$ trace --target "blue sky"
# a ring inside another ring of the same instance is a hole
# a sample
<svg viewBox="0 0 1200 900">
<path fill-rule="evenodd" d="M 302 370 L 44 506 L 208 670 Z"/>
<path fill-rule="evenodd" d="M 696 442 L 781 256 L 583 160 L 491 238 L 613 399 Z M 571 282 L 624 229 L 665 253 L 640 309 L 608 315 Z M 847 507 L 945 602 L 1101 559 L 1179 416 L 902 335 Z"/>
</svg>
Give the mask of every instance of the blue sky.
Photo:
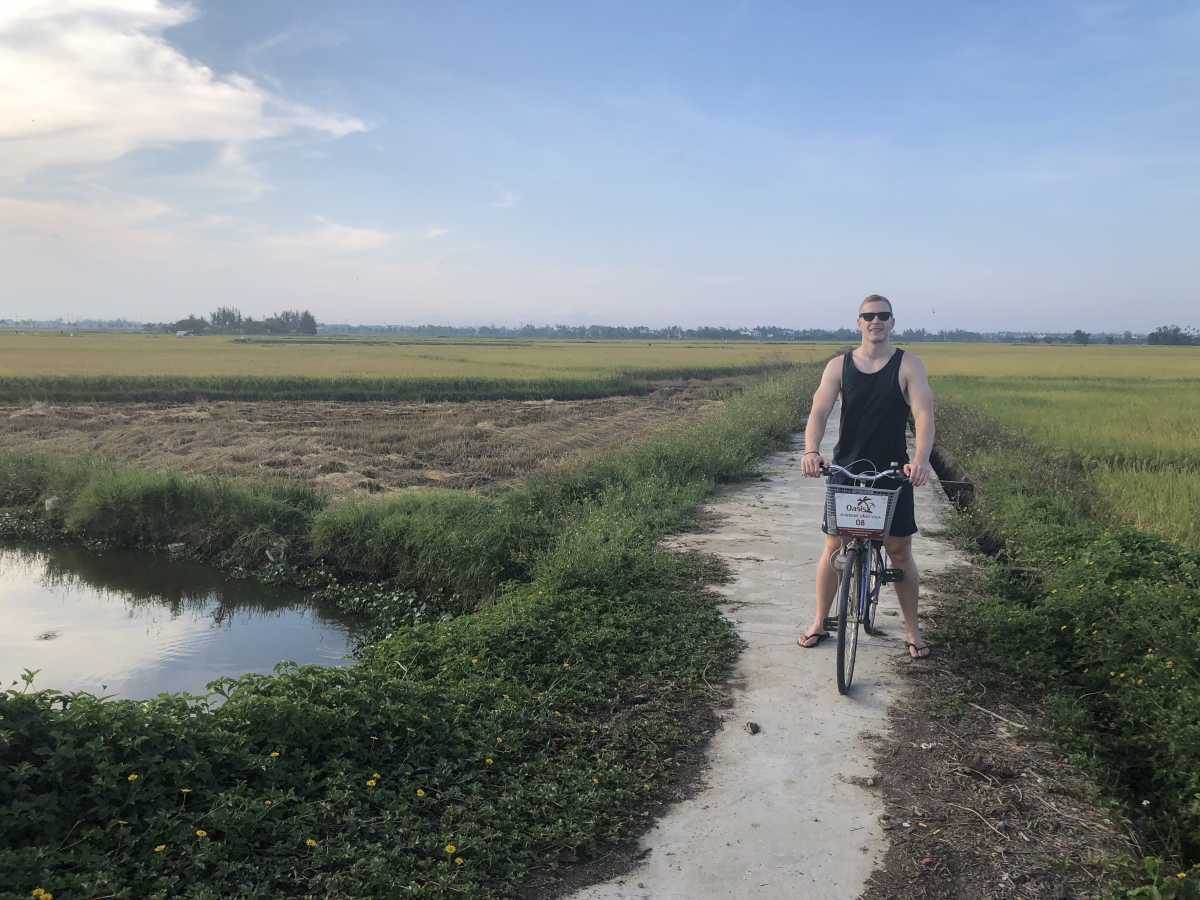
<svg viewBox="0 0 1200 900">
<path fill-rule="evenodd" d="M 1200 6 L 1192 2 L 837 4 L 757 3 L 438 4 L 128 0 L 12 0 L 0 14 L 0 266 L 0 317 L 62 315 L 170 319 L 232 303 L 251 315 L 304 306 L 324 322 L 597 322 L 827 326 L 847 323 L 860 296 L 875 291 L 894 297 L 900 327 L 1144 331 L 1169 321 L 1193 325 L 1200 256 L 1194 249 L 1200 205 Z"/>
</svg>

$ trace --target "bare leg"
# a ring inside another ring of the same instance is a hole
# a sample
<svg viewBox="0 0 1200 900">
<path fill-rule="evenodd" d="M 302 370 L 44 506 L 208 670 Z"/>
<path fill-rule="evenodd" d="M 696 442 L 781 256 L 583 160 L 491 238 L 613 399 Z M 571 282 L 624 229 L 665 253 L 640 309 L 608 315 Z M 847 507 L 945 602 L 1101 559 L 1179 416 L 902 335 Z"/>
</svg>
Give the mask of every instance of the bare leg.
<svg viewBox="0 0 1200 900">
<path fill-rule="evenodd" d="M 815 645 L 816 639 L 807 639 L 811 636 L 825 633 L 825 619 L 828 615 L 836 593 L 838 581 L 838 574 L 831 564 L 831 559 L 840 551 L 843 541 L 837 537 L 826 535 L 825 547 L 817 564 L 815 618 L 799 641 L 801 646 L 810 647 Z"/>
<path fill-rule="evenodd" d="M 895 585 L 896 593 L 904 618 L 905 641 L 909 644 L 909 655 L 915 658 L 922 658 L 929 655 L 928 648 L 921 636 L 918 625 L 919 571 L 911 550 L 912 536 L 905 537 L 892 537 L 885 540 L 885 546 L 891 567 L 902 570 L 903 576 Z"/>
</svg>

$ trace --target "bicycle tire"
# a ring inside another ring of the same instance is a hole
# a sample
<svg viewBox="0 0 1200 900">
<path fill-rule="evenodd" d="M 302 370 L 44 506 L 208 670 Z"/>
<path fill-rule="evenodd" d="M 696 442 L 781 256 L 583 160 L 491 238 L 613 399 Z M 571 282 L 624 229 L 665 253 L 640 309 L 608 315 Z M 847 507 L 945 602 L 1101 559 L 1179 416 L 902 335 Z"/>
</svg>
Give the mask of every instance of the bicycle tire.
<svg viewBox="0 0 1200 900">
<path fill-rule="evenodd" d="M 864 629 L 868 635 L 876 636 L 882 633 L 875 625 L 878 608 L 878 603 L 883 581 L 884 564 L 881 549 L 877 546 L 873 546 L 870 556 L 871 568 L 869 584 L 869 593 L 867 613 L 864 623 Z"/>
<path fill-rule="evenodd" d="M 836 660 L 837 688 L 840 694 L 848 694 L 852 682 L 857 646 L 861 604 L 860 585 L 864 584 L 862 577 L 865 554 L 864 548 L 859 548 L 851 556 L 841 574 L 838 589 L 838 638 Z"/>
</svg>

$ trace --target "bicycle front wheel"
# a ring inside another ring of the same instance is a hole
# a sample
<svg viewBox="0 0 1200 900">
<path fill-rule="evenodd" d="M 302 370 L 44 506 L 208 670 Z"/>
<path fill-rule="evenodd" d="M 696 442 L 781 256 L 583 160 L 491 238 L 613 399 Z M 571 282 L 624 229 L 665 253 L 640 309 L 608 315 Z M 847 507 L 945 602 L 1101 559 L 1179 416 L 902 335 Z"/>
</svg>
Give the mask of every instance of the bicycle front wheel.
<svg viewBox="0 0 1200 900">
<path fill-rule="evenodd" d="M 838 639 L 836 661 L 838 691 L 844 695 L 848 692 L 852 683 L 861 617 L 860 612 L 864 609 L 862 591 L 868 587 L 869 567 L 866 556 L 867 550 L 861 547 L 851 553 L 846 566 L 842 571 L 838 591 Z"/>
<path fill-rule="evenodd" d="M 882 633 L 876 626 L 876 618 L 878 610 L 878 603 L 882 585 L 885 565 L 883 561 L 882 552 L 879 546 L 873 546 L 869 559 L 871 564 L 868 582 L 868 605 L 863 627 L 867 634 L 874 636 Z"/>
</svg>

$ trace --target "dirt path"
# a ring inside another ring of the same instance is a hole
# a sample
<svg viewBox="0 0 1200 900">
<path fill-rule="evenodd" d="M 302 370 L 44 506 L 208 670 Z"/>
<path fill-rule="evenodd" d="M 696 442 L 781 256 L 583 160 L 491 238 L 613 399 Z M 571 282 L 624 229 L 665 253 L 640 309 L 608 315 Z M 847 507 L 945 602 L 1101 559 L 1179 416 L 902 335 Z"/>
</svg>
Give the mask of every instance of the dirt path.
<svg viewBox="0 0 1200 900">
<path fill-rule="evenodd" d="M 890 588 L 881 600 L 879 622 L 887 635 L 860 640 L 853 690 L 847 698 L 838 695 L 834 678 L 835 648 L 831 640 L 812 650 L 798 648 L 795 637 L 811 621 L 816 561 L 822 545 L 819 523 L 824 494 L 823 479 L 805 479 L 800 472 L 801 435 L 792 450 L 771 457 L 763 469 L 769 478 L 721 495 L 712 506 L 721 524 L 711 533 L 685 536 L 682 545 L 723 556 L 736 578 L 720 590 L 730 599 L 725 609 L 746 644 L 733 677 L 732 705 L 709 749 L 703 787 L 691 798 L 672 808 L 640 842 L 646 855 L 633 871 L 572 894 L 574 900 L 704 900 L 719 898 L 837 898 L 857 898 L 887 847 L 879 819 L 884 810 L 878 791 L 872 790 L 871 740 L 886 731 L 888 709 L 901 688 L 894 663 L 905 664 L 898 605 Z M 924 533 L 913 541 L 919 566 L 929 575 L 963 562 L 958 552 L 936 536 L 948 508 L 939 484 L 917 490 L 917 520 Z M 835 412 L 825 447 L 837 440 Z M 760 730 L 752 735 L 745 723 L 756 722 Z"/>
</svg>

